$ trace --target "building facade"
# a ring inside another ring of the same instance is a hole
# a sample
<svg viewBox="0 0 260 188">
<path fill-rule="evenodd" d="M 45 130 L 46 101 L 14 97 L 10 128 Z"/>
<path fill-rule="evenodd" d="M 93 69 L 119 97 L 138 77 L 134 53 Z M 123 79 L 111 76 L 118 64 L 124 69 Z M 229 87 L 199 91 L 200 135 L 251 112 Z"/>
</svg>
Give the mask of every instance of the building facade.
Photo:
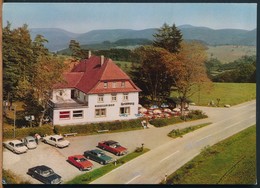
<svg viewBox="0 0 260 188">
<path fill-rule="evenodd" d="M 140 90 L 132 81 L 128 75 L 121 70 L 118 66 L 114 64 L 112 60 L 104 57 L 91 56 L 87 59 L 81 60 L 79 64 L 75 65 L 71 72 L 63 74 L 65 82 L 54 86 L 52 94 L 52 98 L 49 103 L 50 109 L 50 117 L 54 125 L 65 125 L 80 124 L 98 122 L 133 119 L 137 118 L 138 111 L 139 95 Z"/>
</svg>

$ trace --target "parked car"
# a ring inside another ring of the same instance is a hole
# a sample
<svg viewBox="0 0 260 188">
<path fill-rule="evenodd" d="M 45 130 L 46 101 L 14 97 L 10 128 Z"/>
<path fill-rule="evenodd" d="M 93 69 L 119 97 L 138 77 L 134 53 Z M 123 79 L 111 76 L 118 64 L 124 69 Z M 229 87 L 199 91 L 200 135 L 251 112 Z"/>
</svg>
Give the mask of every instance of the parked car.
<svg viewBox="0 0 260 188">
<path fill-rule="evenodd" d="M 70 145 L 70 142 L 64 139 L 64 137 L 59 135 L 50 135 L 52 136 L 47 136 L 43 137 L 43 142 L 46 143 L 47 143 L 56 147 L 62 148 L 66 147 Z"/>
<path fill-rule="evenodd" d="M 29 149 L 34 149 L 38 146 L 37 145 L 35 138 L 31 136 L 28 136 L 24 138 L 20 141 L 23 142 L 25 146 Z"/>
<path fill-rule="evenodd" d="M 113 158 L 112 160 L 112 157 L 108 156 L 102 151 L 98 149 L 94 149 L 94 150 L 85 151 L 84 154 L 85 157 L 92 160 L 97 162 L 101 164 L 107 164 L 111 162 L 112 162 Z"/>
<path fill-rule="evenodd" d="M 61 177 L 61 176 L 55 173 L 50 167 L 43 165 L 39 166 L 36 166 L 29 169 L 28 170 L 27 174 L 40 181 L 44 183 L 45 184 L 60 184 L 62 182 Z"/>
<path fill-rule="evenodd" d="M 4 142 L 3 145 L 10 150 L 15 153 L 19 154 L 27 152 L 28 148 L 20 141 L 18 140 L 14 140 L 12 141 Z"/>
<path fill-rule="evenodd" d="M 91 170 L 93 166 L 93 164 L 82 155 L 75 155 L 73 156 L 69 156 L 68 158 L 68 162 L 69 162 L 75 166 L 80 170 L 82 171 L 85 170 Z"/>
<path fill-rule="evenodd" d="M 103 141 L 98 143 L 98 147 L 102 149 L 106 150 L 116 155 L 123 155 L 127 153 L 128 151 L 126 150 L 128 149 L 122 146 L 117 142 L 112 140 L 107 140 L 109 141 Z"/>
</svg>

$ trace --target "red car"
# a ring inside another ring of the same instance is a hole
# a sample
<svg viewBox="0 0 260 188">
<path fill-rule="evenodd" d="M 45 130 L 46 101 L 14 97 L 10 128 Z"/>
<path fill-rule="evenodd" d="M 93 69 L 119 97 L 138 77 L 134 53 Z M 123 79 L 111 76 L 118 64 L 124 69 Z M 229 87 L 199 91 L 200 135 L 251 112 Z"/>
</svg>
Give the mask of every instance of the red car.
<svg viewBox="0 0 260 188">
<path fill-rule="evenodd" d="M 68 158 L 68 162 L 69 162 L 75 166 L 80 170 L 82 171 L 85 170 L 91 170 L 93 166 L 93 164 L 82 155 L 75 155 L 73 156 L 69 156 Z"/>
<path fill-rule="evenodd" d="M 98 147 L 102 149 L 106 150 L 116 155 L 123 155 L 127 153 L 128 151 L 126 150 L 128 149 L 122 146 L 117 142 L 112 140 L 108 140 L 110 141 L 103 141 L 98 143 Z"/>
</svg>

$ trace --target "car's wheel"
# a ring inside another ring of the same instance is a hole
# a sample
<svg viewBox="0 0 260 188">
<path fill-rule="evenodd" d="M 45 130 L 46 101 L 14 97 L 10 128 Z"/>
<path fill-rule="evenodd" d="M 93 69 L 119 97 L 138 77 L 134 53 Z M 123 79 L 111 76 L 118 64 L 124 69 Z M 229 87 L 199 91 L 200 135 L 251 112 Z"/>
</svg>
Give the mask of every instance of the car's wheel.
<svg viewBox="0 0 260 188">
<path fill-rule="evenodd" d="M 102 161 L 99 163 L 102 165 L 105 163 Z"/>
<path fill-rule="evenodd" d="M 79 170 L 82 171 L 83 171 L 83 168 L 80 167 Z"/>
<path fill-rule="evenodd" d="M 87 156 L 87 160 L 88 159 L 91 157 Z"/>
<path fill-rule="evenodd" d="M 35 175 L 31 174 L 31 177 L 34 178 L 34 176 Z"/>
<path fill-rule="evenodd" d="M 56 149 L 58 146 L 56 143 L 55 145 Z"/>
<path fill-rule="evenodd" d="M 119 154 L 121 153 L 116 153 L 117 156 L 121 155 Z"/>
</svg>

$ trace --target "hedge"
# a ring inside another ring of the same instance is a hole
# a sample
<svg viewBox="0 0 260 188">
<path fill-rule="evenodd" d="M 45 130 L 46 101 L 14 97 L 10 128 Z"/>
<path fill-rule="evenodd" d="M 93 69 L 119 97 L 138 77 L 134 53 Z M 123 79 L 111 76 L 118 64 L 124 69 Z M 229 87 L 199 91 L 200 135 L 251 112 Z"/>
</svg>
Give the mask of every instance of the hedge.
<svg viewBox="0 0 260 188">
<path fill-rule="evenodd" d="M 151 120 L 150 123 L 156 127 L 161 127 L 177 123 L 181 122 L 194 120 L 199 119 L 207 118 L 208 116 L 200 110 L 192 110 L 185 116 L 176 117 L 166 118 L 160 118 Z"/>
<path fill-rule="evenodd" d="M 40 127 L 24 128 L 18 128 L 15 130 L 15 134 L 17 139 L 20 139 L 27 136 L 34 136 L 36 132 L 37 133 L 42 136 L 46 134 L 50 135 L 53 134 L 53 127 L 48 125 L 44 125 Z M 3 130 L 3 138 L 5 139 L 9 139 L 13 138 L 14 134 L 14 133 L 13 129 Z"/>
<path fill-rule="evenodd" d="M 111 131 L 120 130 L 130 129 L 137 128 L 141 128 L 141 121 L 144 119 L 134 119 L 136 120 L 120 121 L 106 122 L 96 123 L 77 125 L 70 125 L 62 126 L 58 125 L 54 126 L 54 132 L 57 134 L 73 133 L 77 133 L 82 135 L 86 134 L 97 133 L 97 131 L 102 130 L 107 130 Z"/>
</svg>

